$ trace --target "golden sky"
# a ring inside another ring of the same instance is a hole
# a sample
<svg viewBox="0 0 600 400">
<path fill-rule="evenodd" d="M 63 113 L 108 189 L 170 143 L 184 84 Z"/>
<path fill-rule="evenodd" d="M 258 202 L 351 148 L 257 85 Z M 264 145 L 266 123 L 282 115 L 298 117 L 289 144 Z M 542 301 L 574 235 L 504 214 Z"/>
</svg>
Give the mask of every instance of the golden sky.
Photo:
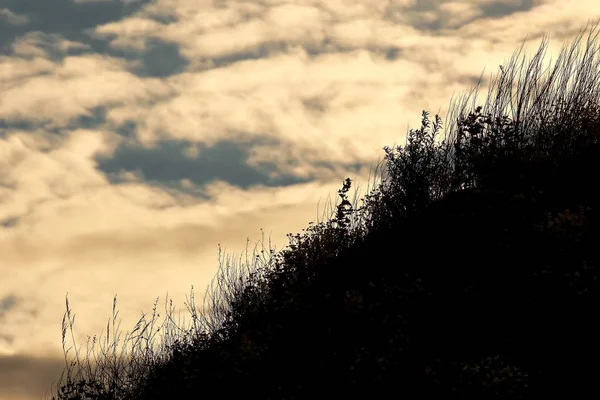
<svg viewBox="0 0 600 400">
<path fill-rule="evenodd" d="M 166 294 L 189 320 L 184 302 L 193 284 L 197 305 L 218 268 L 218 244 L 236 260 L 261 240 L 261 228 L 278 251 L 288 243 L 286 233 L 298 233 L 312 221 L 323 220 L 328 197 L 334 202 L 345 178 L 350 177 L 363 197 L 375 164 L 384 157 L 383 146 L 403 145 L 408 127 L 419 129 L 422 109 L 445 118 L 451 99 L 471 89 L 484 71 L 480 97 L 484 102 L 490 74 L 498 71 L 528 35 L 525 52 L 536 52 L 544 33 L 549 39 L 547 57 L 555 59 L 562 45 L 574 38 L 589 20 L 600 17 L 598 0 L 247 0 L 1 0 L 0 5 L 0 400 L 40 400 L 64 368 L 60 329 L 67 295 L 75 315 L 76 344 L 84 349 L 88 337 L 105 333 L 115 294 L 123 333 L 131 330 L 143 312 L 150 313 L 157 296 L 161 307 Z"/>
</svg>

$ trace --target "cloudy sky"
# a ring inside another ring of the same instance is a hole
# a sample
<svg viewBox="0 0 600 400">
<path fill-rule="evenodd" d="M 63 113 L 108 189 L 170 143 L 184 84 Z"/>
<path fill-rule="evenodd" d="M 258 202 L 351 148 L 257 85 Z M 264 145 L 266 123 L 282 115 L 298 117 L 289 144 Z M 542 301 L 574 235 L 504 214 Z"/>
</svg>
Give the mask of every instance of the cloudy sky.
<svg viewBox="0 0 600 400">
<path fill-rule="evenodd" d="M 471 89 L 485 68 L 481 93 L 485 93 L 489 79 L 529 34 L 527 49 L 535 52 L 544 33 L 549 36 L 548 54 L 554 56 L 592 18 L 600 17 L 600 4 L 595 0 L 210 0 L 0 0 L 0 400 L 41 399 L 65 367 L 60 335 L 66 295 L 76 315 L 75 342 L 85 350 L 86 337 L 105 333 L 115 293 L 123 332 L 131 330 L 143 312 L 150 312 L 157 297 L 162 305 L 166 293 L 185 315 L 184 302 L 192 284 L 199 304 L 207 285 L 218 269 L 218 244 L 236 259 L 261 240 L 262 232 L 278 251 L 288 243 L 286 233 L 298 233 L 312 221 L 322 220 L 328 196 L 334 201 L 345 177 L 355 180 L 364 196 L 374 165 L 383 158 L 383 145 L 403 144 L 408 127 L 419 128 L 422 109 L 445 118 L 452 97 Z"/>
</svg>

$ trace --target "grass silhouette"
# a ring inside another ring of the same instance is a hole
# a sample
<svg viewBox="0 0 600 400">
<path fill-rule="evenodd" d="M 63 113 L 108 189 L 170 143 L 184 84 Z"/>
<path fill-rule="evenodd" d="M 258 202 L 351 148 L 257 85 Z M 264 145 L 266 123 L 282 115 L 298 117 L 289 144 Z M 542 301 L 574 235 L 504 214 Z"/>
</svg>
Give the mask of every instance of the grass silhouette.
<svg viewBox="0 0 600 400">
<path fill-rule="evenodd" d="M 156 303 L 151 320 L 140 319 L 117 357 L 116 298 L 113 308 L 113 343 L 109 344 L 110 322 L 101 358 L 93 364 L 82 358 L 76 348 L 73 362 L 64 357 L 67 366 L 53 399 L 192 399 L 216 394 L 225 398 L 244 396 L 272 399 L 395 397 L 441 399 L 593 398 L 600 396 L 598 358 L 600 354 L 598 314 L 599 294 L 597 210 L 599 202 L 596 185 L 600 164 L 600 115 L 596 23 L 590 31 L 582 57 L 578 49 L 584 29 L 568 47 L 564 47 L 552 71 L 545 76 L 541 70 L 546 41 L 524 69 L 525 59 L 517 68 L 522 46 L 492 81 L 485 106 L 467 105 L 476 88 L 451 110 L 450 125 L 442 141 L 438 136 L 443 126 L 438 115 L 432 123 L 424 110 L 421 129 L 409 131 L 405 147 L 386 148 L 380 186 L 365 196 L 361 208 L 347 199 L 352 180 L 344 180 L 334 217 L 305 229 L 305 234 L 289 235 L 290 247 L 278 253 L 264 248 L 236 266 L 227 260 L 207 290 L 202 313 L 195 307 L 193 291 L 186 305 L 192 316 L 192 327 L 181 329 L 172 319 L 172 302 L 164 323 L 154 332 Z M 63 350 L 67 328 L 74 329 L 68 301 L 63 324 Z M 153 345 L 155 336 L 162 328 L 164 340 L 158 348 Z M 131 353 L 125 358 L 125 344 L 131 342 Z"/>
</svg>

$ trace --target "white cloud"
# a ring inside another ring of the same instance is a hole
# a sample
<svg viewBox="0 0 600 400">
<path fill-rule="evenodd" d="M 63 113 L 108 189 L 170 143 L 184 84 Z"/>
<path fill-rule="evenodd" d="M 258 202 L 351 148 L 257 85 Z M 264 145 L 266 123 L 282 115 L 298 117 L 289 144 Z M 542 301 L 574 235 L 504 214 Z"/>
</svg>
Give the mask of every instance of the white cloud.
<svg viewBox="0 0 600 400">
<path fill-rule="evenodd" d="M 170 88 L 158 79 L 140 79 L 126 70 L 127 62 L 97 55 L 67 57 L 60 65 L 54 64 L 50 69 L 48 63 L 43 74 L 38 72 L 35 76 L 29 75 L 28 79 L 18 79 L 8 83 L 8 88 L 3 91 L 3 96 L 12 100 L 0 102 L 0 116 L 5 119 L 40 121 L 51 120 L 56 125 L 65 125 L 70 120 L 79 116 L 88 115 L 91 108 L 122 103 L 139 103 L 169 95 Z M 17 62 L 30 69 L 30 63 Z"/>
</svg>

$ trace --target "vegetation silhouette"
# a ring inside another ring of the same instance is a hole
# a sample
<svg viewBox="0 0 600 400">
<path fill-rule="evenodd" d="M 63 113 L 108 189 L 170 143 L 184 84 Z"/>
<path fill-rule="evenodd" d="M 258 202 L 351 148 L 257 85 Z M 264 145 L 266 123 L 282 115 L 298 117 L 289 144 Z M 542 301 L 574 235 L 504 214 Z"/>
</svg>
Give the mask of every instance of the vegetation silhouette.
<svg viewBox="0 0 600 400">
<path fill-rule="evenodd" d="M 116 356 L 117 339 L 95 366 L 81 361 L 78 351 L 70 364 L 65 353 L 68 373 L 53 399 L 191 399 L 216 394 L 223 398 L 242 396 L 272 399 L 353 398 L 486 399 L 599 398 L 600 348 L 598 314 L 599 296 L 598 173 L 600 169 L 600 115 L 596 23 L 591 30 L 582 57 L 578 55 L 583 29 L 570 46 L 563 48 L 553 70 L 544 78 L 541 72 L 546 39 L 525 69 L 517 63 L 522 46 L 491 82 L 485 106 L 466 108 L 473 91 L 453 110 L 450 129 L 440 141 L 441 119 L 436 114 L 433 126 L 424 110 L 421 129 L 409 131 L 405 147 L 384 148 L 386 164 L 381 184 L 365 197 L 360 208 L 347 199 L 352 180 L 345 179 L 334 217 L 290 238 L 289 248 L 277 253 L 263 249 L 238 267 L 221 268 L 206 294 L 203 311 L 199 314 L 191 295 L 188 306 L 194 324 L 189 329 L 178 328 L 169 313 L 160 351 L 152 346 L 156 304 L 151 323 L 142 318 L 132 333 L 132 352 L 127 361 Z M 63 350 L 67 326 L 73 327 L 69 302 L 63 322 Z"/>
</svg>

